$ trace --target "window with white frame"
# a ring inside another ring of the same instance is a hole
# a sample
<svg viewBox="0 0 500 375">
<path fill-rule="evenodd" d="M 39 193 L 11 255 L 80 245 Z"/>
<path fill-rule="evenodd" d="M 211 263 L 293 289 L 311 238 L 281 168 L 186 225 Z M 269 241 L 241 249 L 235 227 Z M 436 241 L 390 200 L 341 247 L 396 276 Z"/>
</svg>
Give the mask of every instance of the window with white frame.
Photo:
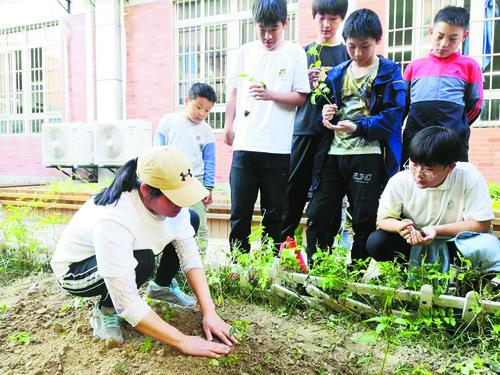
<svg viewBox="0 0 500 375">
<path fill-rule="evenodd" d="M 204 82 L 209 84 L 215 89 L 218 100 L 208 118 L 209 124 L 215 129 L 222 129 L 224 125 L 225 106 L 227 90 L 226 81 L 229 60 L 235 58 L 237 50 L 243 44 L 256 39 L 251 10 L 252 0 L 177 0 L 175 4 L 176 24 L 175 40 L 177 53 L 176 60 L 176 109 L 181 109 L 190 87 L 194 82 Z M 288 6 L 289 18 L 288 27 L 285 33 L 285 40 L 297 40 L 297 16 L 298 0 L 288 0 Z"/>
<path fill-rule="evenodd" d="M 23 134 L 39 134 L 44 122 L 61 122 L 60 44 L 58 20 L 24 26 L 0 29 L 0 135 Z"/>
<path fill-rule="evenodd" d="M 474 126 L 486 127 L 500 126 L 500 38 L 495 36 L 500 33 L 500 0 L 425 0 L 421 1 L 413 0 L 388 0 L 389 10 L 388 35 L 388 57 L 401 64 L 403 70 L 411 60 L 428 55 L 430 48 L 430 39 L 428 33 L 429 28 L 432 24 L 435 14 L 444 7 L 450 5 L 461 6 L 467 9 L 471 16 L 470 27 L 468 41 L 464 45 L 464 52 L 476 59 L 483 69 L 484 81 L 484 101 L 480 121 L 475 121 Z M 485 38 L 489 38 L 489 48 L 485 47 Z"/>
</svg>

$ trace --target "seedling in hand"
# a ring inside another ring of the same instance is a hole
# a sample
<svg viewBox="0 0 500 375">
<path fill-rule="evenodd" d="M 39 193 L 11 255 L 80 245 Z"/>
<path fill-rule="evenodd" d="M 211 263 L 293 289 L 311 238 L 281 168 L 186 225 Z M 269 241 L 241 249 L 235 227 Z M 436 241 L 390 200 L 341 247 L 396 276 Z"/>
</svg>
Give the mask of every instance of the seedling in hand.
<svg viewBox="0 0 500 375">
<path fill-rule="evenodd" d="M 253 82 L 255 86 L 256 85 L 262 86 L 265 90 L 267 87 L 266 83 L 263 81 L 259 81 L 254 77 L 247 75 L 249 74 L 243 73 L 238 75 L 239 78 L 247 78 L 249 82 Z M 244 110 L 244 116 L 247 117 L 250 115 L 251 112 L 248 108 Z"/>
</svg>

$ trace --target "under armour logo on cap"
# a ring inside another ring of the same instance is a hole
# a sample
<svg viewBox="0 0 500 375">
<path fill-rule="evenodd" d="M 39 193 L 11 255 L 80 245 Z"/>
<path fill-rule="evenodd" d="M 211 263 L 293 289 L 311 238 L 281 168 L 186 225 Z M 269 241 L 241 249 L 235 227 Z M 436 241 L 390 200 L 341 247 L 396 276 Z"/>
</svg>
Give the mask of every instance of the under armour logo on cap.
<svg viewBox="0 0 500 375">
<path fill-rule="evenodd" d="M 191 173 L 190 169 L 188 169 L 187 173 L 181 172 L 180 175 L 182 179 L 182 181 L 186 181 L 186 177 L 193 177 L 193 175 Z"/>
</svg>

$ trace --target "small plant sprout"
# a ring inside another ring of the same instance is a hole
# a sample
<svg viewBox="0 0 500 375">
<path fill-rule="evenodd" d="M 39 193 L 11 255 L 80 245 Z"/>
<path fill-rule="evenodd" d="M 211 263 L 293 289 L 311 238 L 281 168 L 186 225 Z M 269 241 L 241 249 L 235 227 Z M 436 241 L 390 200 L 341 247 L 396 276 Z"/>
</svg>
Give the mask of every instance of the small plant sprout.
<svg viewBox="0 0 500 375">
<path fill-rule="evenodd" d="M 152 349 L 154 345 L 154 341 L 152 337 L 146 336 L 148 337 L 145 337 L 141 346 L 139 349 L 139 352 L 144 353 L 148 353 Z"/>
<path fill-rule="evenodd" d="M 325 82 L 328 67 L 323 67 L 322 62 L 320 58 L 321 51 L 324 46 L 328 46 L 328 44 L 320 44 L 322 45 L 315 44 L 308 49 L 306 53 L 308 56 L 312 56 L 316 60 L 309 65 L 309 69 L 316 68 L 320 68 L 321 70 L 318 81 L 314 82 L 313 89 L 310 99 L 311 104 L 316 105 L 318 97 L 323 97 L 329 104 L 333 104 L 329 97 L 331 90 Z"/>
<path fill-rule="evenodd" d="M 8 308 L 6 304 L 5 303 L 1 305 L 0 306 L 0 319 L 4 319 L 7 315 L 8 311 Z"/>
<path fill-rule="evenodd" d="M 234 335 L 236 336 L 238 340 L 239 340 L 243 339 L 246 335 L 248 330 L 249 325 L 249 321 L 243 320 L 235 320 L 232 324 L 229 333 L 231 336 Z"/>
<path fill-rule="evenodd" d="M 259 85 L 266 89 L 267 86 L 265 82 L 264 81 L 260 81 L 254 77 L 250 76 L 249 75 L 245 73 L 242 73 L 238 75 L 238 78 L 245 78 L 252 84 Z M 247 117 L 250 115 L 251 111 L 250 107 L 244 110 L 244 116 Z M 249 96 L 249 103 L 251 98 L 252 101 L 254 99 Z"/>
<path fill-rule="evenodd" d="M 11 334 L 7 337 L 8 342 L 9 341 L 14 342 L 18 344 L 26 345 L 30 343 L 32 341 L 32 337 L 29 332 L 15 332 Z"/>
<path fill-rule="evenodd" d="M 220 365 L 220 361 L 217 359 L 213 358 L 209 360 L 208 363 L 210 366 L 217 367 Z"/>
<path fill-rule="evenodd" d="M 333 104 L 330 99 L 328 95 L 332 92 L 328 86 L 325 82 L 319 82 L 318 80 L 318 86 L 312 91 L 310 100 L 312 105 L 316 105 L 317 103 L 317 98 L 322 97 L 326 100 L 328 104 L 332 105 Z"/>
</svg>

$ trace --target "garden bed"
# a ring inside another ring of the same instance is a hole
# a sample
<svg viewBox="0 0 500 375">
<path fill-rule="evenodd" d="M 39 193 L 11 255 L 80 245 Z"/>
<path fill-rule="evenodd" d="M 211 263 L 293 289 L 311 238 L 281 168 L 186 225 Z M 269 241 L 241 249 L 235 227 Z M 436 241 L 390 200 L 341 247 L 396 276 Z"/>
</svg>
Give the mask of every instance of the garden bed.
<svg viewBox="0 0 500 375">
<path fill-rule="evenodd" d="M 219 309 L 221 315 L 226 319 L 242 326 L 245 336 L 231 354 L 216 361 L 185 356 L 168 347 L 148 340 L 126 324 L 123 330 L 126 342 L 121 347 L 109 348 L 100 340 L 93 338 L 88 321 L 91 309 L 91 303 L 72 298 L 58 287 L 51 275 L 38 275 L 18 280 L 1 289 L 0 306 L 7 306 L 0 318 L 0 373 L 5 374 L 176 374 L 324 374 L 378 374 L 383 358 L 384 347 L 382 343 L 372 344 L 358 342 L 363 330 L 362 325 L 349 322 L 343 315 L 331 315 L 328 319 L 306 317 L 311 311 L 289 315 L 284 308 L 273 311 L 266 308 L 242 301 L 237 302 L 227 299 Z M 400 345 L 389 354 L 385 374 L 430 374 L 434 373 L 459 374 L 460 370 L 453 370 L 457 363 L 472 363 L 473 353 L 463 357 L 457 353 L 447 352 L 420 344 L 410 346 Z M 199 312 L 190 310 L 174 310 L 163 304 L 158 304 L 153 307 L 182 331 L 191 334 L 202 335 Z M 480 373 L 493 373 L 485 364 Z M 11 338 L 17 333 L 17 340 Z"/>
</svg>

